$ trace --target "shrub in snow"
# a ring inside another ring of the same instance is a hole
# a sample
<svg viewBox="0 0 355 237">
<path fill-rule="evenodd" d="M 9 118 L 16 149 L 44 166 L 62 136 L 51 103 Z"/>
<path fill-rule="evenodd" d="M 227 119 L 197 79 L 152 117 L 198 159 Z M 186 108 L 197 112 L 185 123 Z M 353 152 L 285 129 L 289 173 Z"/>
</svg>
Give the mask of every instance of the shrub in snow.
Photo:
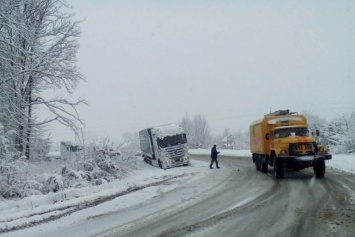
<svg viewBox="0 0 355 237">
<path fill-rule="evenodd" d="M 335 120 L 327 125 L 324 129 L 324 135 L 326 139 L 327 143 L 332 148 L 332 152 L 337 153 L 350 153 L 355 152 L 355 110 L 350 115 L 346 115 L 340 116 Z"/>
<path fill-rule="evenodd" d="M 62 193 L 56 193 L 58 194 L 54 195 L 53 199 L 53 203 L 62 202 L 66 200 L 67 200 L 67 195 L 65 193 L 61 192 Z"/>
<path fill-rule="evenodd" d="M 20 198 L 32 195 L 45 194 L 51 192 L 60 194 L 60 191 L 70 188 L 78 188 L 93 185 L 100 185 L 124 176 L 135 168 L 135 163 L 130 155 L 135 153 L 137 149 L 133 148 L 134 153 L 131 152 L 132 148 L 128 143 L 123 143 L 118 146 L 111 142 L 107 139 L 98 144 L 92 145 L 87 148 L 83 151 L 77 153 L 69 159 L 62 160 L 46 161 L 41 156 L 38 160 L 34 157 L 30 162 L 25 157 L 21 159 L 21 154 L 17 153 L 15 147 L 11 145 L 13 143 L 4 135 L 0 137 L 0 198 Z M 39 169 L 36 163 L 47 166 L 44 162 L 48 162 L 48 167 L 53 166 L 59 166 L 61 161 L 64 166 L 59 169 L 48 169 L 49 174 L 39 175 L 36 169 Z M 53 202 L 57 202 L 64 199 L 59 195 Z M 10 137 L 12 132 L 9 132 Z"/>
<path fill-rule="evenodd" d="M 84 154 L 85 156 L 84 161 L 82 166 L 84 171 L 88 175 L 88 179 L 92 184 L 96 185 L 100 184 L 104 182 L 110 182 L 111 180 L 119 178 L 125 175 L 132 169 L 136 166 L 132 163 L 128 161 L 128 154 L 133 154 L 125 151 L 126 149 L 121 150 L 120 148 L 124 148 L 131 149 L 131 146 L 126 145 L 129 143 L 121 143 L 121 145 L 117 145 L 113 142 L 108 139 L 103 139 L 100 143 L 96 144 L 92 144 L 86 148 Z"/>
<path fill-rule="evenodd" d="M 39 181 L 33 180 L 29 180 L 25 182 L 24 187 L 21 194 L 21 197 L 25 197 L 33 195 L 41 195 L 42 193 L 43 192 L 39 191 L 43 189 L 43 184 L 38 182 Z"/>
<path fill-rule="evenodd" d="M 41 184 L 33 180 L 26 175 L 26 168 L 27 164 L 25 160 L 21 158 L 21 154 L 17 150 L 11 141 L 15 131 L 10 130 L 5 134 L 3 130 L 0 133 L 0 196 L 6 198 L 20 198 L 25 197 L 29 195 L 35 194 L 39 194 L 40 192 L 37 188 L 41 188 Z"/>
<path fill-rule="evenodd" d="M 41 134 L 36 133 L 32 132 L 35 134 L 31 135 L 34 137 L 31 140 L 31 145 L 30 143 L 31 148 L 31 152 L 30 156 L 32 159 L 33 160 L 41 160 L 48 159 L 48 155 L 52 143 L 49 138 L 44 138 L 46 139 L 41 138 Z"/>
<path fill-rule="evenodd" d="M 87 186 L 87 182 L 86 182 L 89 178 L 87 174 L 86 173 L 82 171 L 78 171 L 71 169 L 66 166 L 62 168 L 62 174 L 63 186 L 66 188 L 72 187 L 75 188 L 83 187 Z"/>
<path fill-rule="evenodd" d="M 88 186 L 88 176 L 85 172 L 81 171 L 77 171 L 67 167 L 68 166 L 64 166 L 61 171 L 61 174 L 46 174 L 45 177 L 43 192 L 46 193 L 53 192 L 57 192 L 63 190 L 67 188 L 78 188 Z"/>
<path fill-rule="evenodd" d="M 45 193 L 52 192 L 56 192 L 62 190 L 63 190 L 64 186 L 63 184 L 63 180 L 61 175 L 51 174 L 49 175 L 47 175 L 47 177 L 44 183 L 43 188 L 43 189 Z"/>
<path fill-rule="evenodd" d="M 100 151 L 95 153 L 94 154 L 94 161 L 101 170 L 111 175 L 116 176 L 117 173 L 120 169 L 117 163 L 112 160 L 110 155 L 107 154 L 102 151 Z"/>
<path fill-rule="evenodd" d="M 33 179 L 32 176 L 27 174 L 26 170 L 27 166 L 27 162 L 26 162 L 21 159 L 16 160 L 6 160 L 4 163 L 4 160 L 0 160 L 0 196 L 7 198 L 21 198 L 26 197 L 32 195 L 36 195 L 41 194 L 41 190 L 43 189 L 43 184 Z"/>
<path fill-rule="evenodd" d="M 22 197 L 22 193 L 23 185 L 25 188 L 25 183 L 22 181 L 24 181 L 21 175 L 24 171 L 20 167 L 24 167 L 25 163 L 20 161 L 8 159 L 3 160 L 3 158 L 0 162 L 0 188 L 1 192 L 0 195 L 6 198 L 15 197 Z"/>
</svg>

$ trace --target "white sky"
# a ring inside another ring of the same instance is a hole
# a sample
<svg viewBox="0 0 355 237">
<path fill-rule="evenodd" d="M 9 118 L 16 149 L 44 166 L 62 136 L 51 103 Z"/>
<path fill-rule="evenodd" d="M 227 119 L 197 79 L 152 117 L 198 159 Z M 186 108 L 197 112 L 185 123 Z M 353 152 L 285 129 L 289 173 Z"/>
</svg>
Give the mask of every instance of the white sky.
<svg viewBox="0 0 355 237">
<path fill-rule="evenodd" d="M 250 123 L 272 110 L 287 109 L 300 112 L 310 110 L 327 119 L 335 118 L 339 114 L 350 113 L 355 106 L 355 97 L 353 93 L 355 88 L 355 1 L 305 1 L 247 1 L 201 0 L 161 1 L 69 0 L 77 19 L 87 18 L 81 25 L 82 33 L 78 55 L 80 71 L 86 76 L 86 83 L 81 83 L 75 93 L 74 97 L 84 97 L 91 106 L 80 106 L 79 112 L 86 125 L 85 131 L 98 137 L 111 137 L 118 140 L 123 132 L 136 132 L 146 127 L 180 121 L 185 114 L 192 116 L 200 113 L 206 116 L 213 135 L 222 133 L 225 128 L 246 131 Z M 53 138 L 68 140 L 72 134 L 62 127 L 53 126 Z"/>
</svg>

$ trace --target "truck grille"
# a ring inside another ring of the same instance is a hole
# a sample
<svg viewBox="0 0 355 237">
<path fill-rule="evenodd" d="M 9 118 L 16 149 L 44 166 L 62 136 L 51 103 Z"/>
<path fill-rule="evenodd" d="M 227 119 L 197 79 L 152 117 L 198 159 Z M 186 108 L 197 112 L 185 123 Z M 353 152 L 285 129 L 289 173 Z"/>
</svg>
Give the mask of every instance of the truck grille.
<svg viewBox="0 0 355 237">
<path fill-rule="evenodd" d="M 314 143 L 298 143 L 296 144 L 290 144 L 289 151 L 291 156 L 309 155 L 314 155 L 315 153 L 316 144 Z"/>
<path fill-rule="evenodd" d="M 169 159 L 172 159 L 176 161 L 180 161 L 180 159 L 184 157 L 185 153 L 184 149 L 184 145 L 176 145 L 178 146 L 167 147 L 165 150 Z"/>
</svg>

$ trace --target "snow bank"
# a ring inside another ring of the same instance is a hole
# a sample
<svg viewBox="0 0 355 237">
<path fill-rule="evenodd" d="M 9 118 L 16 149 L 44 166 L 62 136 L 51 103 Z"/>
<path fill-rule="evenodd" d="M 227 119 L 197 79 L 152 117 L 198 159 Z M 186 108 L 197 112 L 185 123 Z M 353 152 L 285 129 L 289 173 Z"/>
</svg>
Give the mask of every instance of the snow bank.
<svg viewBox="0 0 355 237">
<path fill-rule="evenodd" d="M 355 174 L 355 154 L 345 154 L 347 155 L 335 154 L 337 155 L 333 155 L 332 158 L 326 165 L 335 169 Z"/>
<path fill-rule="evenodd" d="M 191 179 L 197 179 L 207 174 L 209 170 L 205 162 L 201 161 L 192 161 L 192 166 L 187 166 L 177 167 L 172 169 L 164 170 L 146 164 L 143 160 L 137 161 L 137 170 L 132 171 L 130 175 L 120 180 L 115 180 L 111 182 L 97 186 L 84 187 L 80 188 L 71 188 L 55 192 L 51 192 L 45 195 L 35 195 L 18 200 L 0 200 L 0 236 L 4 231 L 29 226 L 40 222 L 69 214 L 78 209 L 83 209 L 87 206 L 94 206 L 101 202 L 101 200 L 105 200 L 125 194 L 132 190 L 136 190 L 143 187 L 147 187 L 166 180 L 187 176 Z"/>
</svg>

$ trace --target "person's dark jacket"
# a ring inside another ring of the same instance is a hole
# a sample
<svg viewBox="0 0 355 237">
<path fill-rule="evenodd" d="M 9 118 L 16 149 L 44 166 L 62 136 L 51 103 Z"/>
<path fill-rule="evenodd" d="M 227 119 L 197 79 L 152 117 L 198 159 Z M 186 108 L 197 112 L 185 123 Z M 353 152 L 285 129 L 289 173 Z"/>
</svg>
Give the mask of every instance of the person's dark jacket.
<svg viewBox="0 0 355 237">
<path fill-rule="evenodd" d="M 218 151 L 217 153 L 216 146 L 212 146 L 214 147 L 211 149 L 211 158 L 217 158 L 217 156 L 219 153 Z"/>
</svg>

